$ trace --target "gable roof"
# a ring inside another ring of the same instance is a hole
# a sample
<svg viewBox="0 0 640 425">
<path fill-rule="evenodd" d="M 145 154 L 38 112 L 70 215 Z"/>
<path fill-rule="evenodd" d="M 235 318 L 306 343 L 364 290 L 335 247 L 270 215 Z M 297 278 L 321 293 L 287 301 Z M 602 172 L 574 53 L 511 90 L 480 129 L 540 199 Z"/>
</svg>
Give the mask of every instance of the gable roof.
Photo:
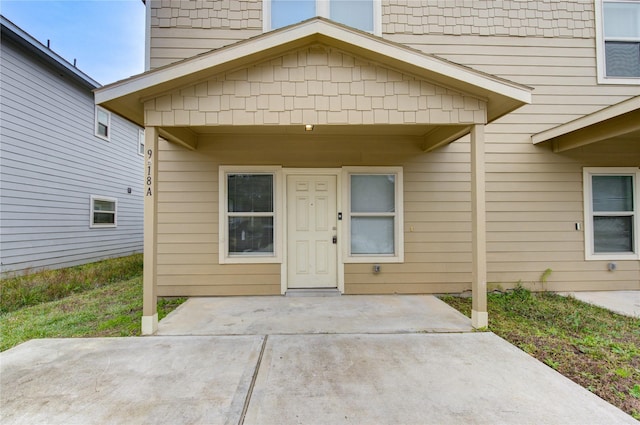
<svg viewBox="0 0 640 425">
<path fill-rule="evenodd" d="M 624 101 L 558 126 L 534 135 L 530 138 L 534 144 L 546 142 L 553 142 L 553 152 L 561 152 L 598 142 L 620 137 L 640 139 L 640 96 L 636 96 Z"/>
<path fill-rule="evenodd" d="M 483 73 L 381 38 L 322 18 L 314 18 L 304 22 L 274 31 L 215 50 L 108 85 L 95 91 L 96 103 L 120 114 L 140 125 L 144 125 L 143 101 L 173 89 L 193 84 L 215 74 L 225 72 L 279 55 L 295 49 L 320 43 L 331 46 L 426 80 L 485 100 L 488 104 L 487 117 L 490 122 L 531 101 L 531 88 L 498 77 Z"/>
<path fill-rule="evenodd" d="M 21 48 L 39 58 L 65 76 L 89 90 L 94 90 L 102 85 L 93 79 L 37 40 L 5 17 L 0 14 L 0 22 L 1 34 L 3 41 L 8 39 L 19 45 Z"/>
</svg>

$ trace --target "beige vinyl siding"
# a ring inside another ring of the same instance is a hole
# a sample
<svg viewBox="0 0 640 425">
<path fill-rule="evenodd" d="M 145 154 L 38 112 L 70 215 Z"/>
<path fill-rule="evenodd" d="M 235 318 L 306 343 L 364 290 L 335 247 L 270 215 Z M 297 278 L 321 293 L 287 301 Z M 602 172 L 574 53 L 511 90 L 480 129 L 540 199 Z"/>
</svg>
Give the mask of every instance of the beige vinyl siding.
<svg viewBox="0 0 640 425">
<path fill-rule="evenodd" d="M 486 127 L 487 247 L 489 287 L 511 287 L 520 282 L 535 289 L 558 290 L 640 289 L 640 261 L 617 261 L 618 270 L 609 273 L 606 261 L 585 261 L 583 231 L 576 231 L 576 223 L 583 224 L 582 168 L 586 166 L 638 166 L 640 151 L 637 141 L 596 144 L 560 154 L 553 153 L 549 144 L 533 145 L 530 136 L 640 94 L 640 86 L 597 85 L 593 0 L 541 2 L 503 0 L 504 12 L 485 1 L 464 2 L 445 0 L 401 3 L 383 0 L 383 38 L 534 88 L 533 102 Z M 218 165 L 281 165 L 285 167 L 339 167 L 345 165 L 402 165 L 404 169 L 404 196 L 405 263 L 381 265 L 381 274 L 372 274 L 372 264 L 345 264 L 345 292 L 350 293 L 426 293 L 459 292 L 471 288 L 471 223 L 469 145 L 468 137 L 428 154 L 420 152 L 418 141 L 407 137 L 391 138 L 357 135 L 344 138 L 332 137 L 217 135 L 201 141 L 195 153 L 162 142 L 160 169 L 158 260 L 160 295 L 215 295 L 280 293 L 280 265 L 217 265 Z M 231 23 L 214 30 L 188 26 L 165 29 L 158 20 L 151 28 L 151 54 L 152 68 L 260 34 L 262 25 L 231 28 Z M 546 269 L 553 270 L 544 287 L 539 280 Z M 157 120 L 160 111 L 149 105 L 149 112 Z M 193 123 L 186 119 L 181 125 L 204 123 L 199 117 Z M 170 124 L 158 119 L 155 124 L 177 125 L 174 117 Z M 210 121 L 215 125 L 228 122 Z"/>
<path fill-rule="evenodd" d="M 174 296 L 272 294 L 280 294 L 280 264 L 218 265 L 218 164 L 213 143 L 204 144 L 194 153 L 161 140 L 159 145 L 158 210 L 158 296 Z"/>
<path fill-rule="evenodd" d="M 262 33 L 262 29 L 246 29 L 242 30 L 220 29 L 208 29 L 208 30 L 189 28 L 151 28 L 151 47 L 150 69 L 158 68 L 199 54 L 244 40 Z"/>
<path fill-rule="evenodd" d="M 345 264 L 345 293 L 426 293 L 457 292 L 470 289 L 471 273 L 471 249 L 469 144 L 465 142 L 450 145 L 434 153 L 426 154 L 419 149 L 420 140 L 410 137 L 378 137 L 372 136 L 330 137 L 303 135 L 273 136 L 217 134 L 201 138 L 197 151 L 189 151 L 165 142 L 160 143 L 158 215 L 158 292 L 160 296 L 184 295 L 280 294 L 280 264 L 218 265 L 218 165 L 279 165 L 298 168 L 317 167 L 335 168 L 347 165 L 400 165 L 404 166 L 405 262 L 401 264 L 383 264 L 381 274 L 372 274 L 372 264 Z"/>
<path fill-rule="evenodd" d="M 349 294 L 424 293 L 459 292 L 470 289 L 471 275 L 471 216 L 469 143 L 463 142 L 453 144 L 429 154 L 419 153 L 403 161 L 404 173 L 404 225 L 405 261 L 401 264 L 381 264 L 381 274 L 372 274 L 372 264 L 345 264 L 345 292 Z"/>
<path fill-rule="evenodd" d="M 586 166 L 639 166 L 640 148 L 637 141 L 600 143 L 559 154 L 552 152 L 550 144 L 532 145 L 530 136 L 640 94 L 639 86 L 599 86 L 596 82 L 595 40 L 591 38 L 494 37 L 430 35 L 426 37 L 403 34 L 385 34 L 387 38 L 468 66 L 533 87 L 533 102 L 487 126 L 486 137 L 487 179 L 487 247 L 489 287 L 511 287 L 520 282 L 538 290 L 640 289 L 640 261 L 616 261 L 618 268 L 614 273 L 607 270 L 607 261 L 585 261 L 583 230 L 577 232 L 575 223 L 580 223 L 584 230 L 582 168 Z M 546 268 L 553 270 L 545 286 L 539 281 Z"/>
<path fill-rule="evenodd" d="M 262 2 L 255 0 L 174 0 L 170 1 L 150 0 L 150 6 L 150 44 L 150 68 L 153 69 L 252 37 L 262 33 Z"/>
</svg>

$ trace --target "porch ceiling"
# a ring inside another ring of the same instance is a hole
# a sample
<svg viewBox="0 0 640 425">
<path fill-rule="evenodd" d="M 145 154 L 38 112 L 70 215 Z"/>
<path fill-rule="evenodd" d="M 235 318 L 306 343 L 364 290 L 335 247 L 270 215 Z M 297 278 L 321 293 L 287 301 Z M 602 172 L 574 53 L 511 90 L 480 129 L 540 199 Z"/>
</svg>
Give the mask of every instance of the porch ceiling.
<svg viewBox="0 0 640 425">
<path fill-rule="evenodd" d="M 350 135 L 369 136 L 392 136 L 396 135 L 405 136 L 423 136 L 431 132 L 440 127 L 439 125 L 404 125 L 315 125 L 312 131 L 306 131 L 303 125 L 243 126 L 198 126 L 189 128 L 199 135 L 206 134 L 249 134 L 253 135 L 258 134 L 276 135 L 285 134 L 302 134 L 316 136 Z M 467 127 L 462 125 L 460 126 L 451 126 L 452 128 Z"/>
<path fill-rule="evenodd" d="M 174 142 L 183 137 L 197 141 L 198 135 L 237 132 L 272 134 L 302 131 L 301 126 L 289 125 L 298 123 L 276 121 L 275 125 L 254 124 L 234 121 L 232 128 L 222 121 L 218 127 L 208 122 L 190 122 L 154 123 L 145 118 L 145 102 L 206 81 L 213 76 L 232 72 L 285 55 L 290 52 L 320 44 L 349 54 L 432 85 L 482 103 L 483 122 L 490 122 L 531 101 L 531 89 L 521 85 L 453 63 L 348 27 L 320 18 L 315 18 L 302 23 L 271 32 L 109 85 L 95 91 L 95 102 L 142 126 L 155 125 L 163 128 L 164 136 L 174 136 Z M 384 123 L 374 120 L 352 123 L 361 125 L 346 125 L 328 120 L 315 128 L 314 134 L 368 134 L 407 135 L 424 137 L 424 148 L 428 150 L 452 141 L 467 133 L 471 125 L 479 122 L 477 117 L 456 122 L 439 119 L 437 114 L 408 125 L 394 125 L 391 119 Z M 156 117 L 160 115 L 160 108 L 155 108 Z M 194 146 L 188 139 L 186 145 Z"/>
<path fill-rule="evenodd" d="M 355 138 L 366 138 L 370 140 L 393 137 L 414 143 L 424 151 L 427 152 L 454 141 L 470 132 L 471 126 L 467 124 L 449 125 L 404 125 L 315 125 L 312 131 L 306 131 L 303 125 L 254 126 L 205 126 L 183 127 L 159 127 L 160 135 L 169 141 L 180 145 L 190 150 L 196 150 L 201 140 L 210 140 L 216 136 L 232 134 L 236 136 L 260 136 L 266 140 L 270 140 L 275 136 L 289 136 L 296 135 L 319 141 L 337 136 L 345 136 Z"/>
<path fill-rule="evenodd" d="M 640 95 L 570 122 L 532 136 L 532 142 L 536 144 L 546 142 L 552 143 L 554 152 L 562 152 L 599 142 L 633 140 L 640 141 Z"/>
</svg>

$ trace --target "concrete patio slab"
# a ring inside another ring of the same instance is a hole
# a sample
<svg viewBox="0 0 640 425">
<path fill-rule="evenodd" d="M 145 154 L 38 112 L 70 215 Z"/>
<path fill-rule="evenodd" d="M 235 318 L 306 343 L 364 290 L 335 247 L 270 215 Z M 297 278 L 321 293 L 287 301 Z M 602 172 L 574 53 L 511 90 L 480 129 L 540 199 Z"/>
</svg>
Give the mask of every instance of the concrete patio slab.
<svg viewBox="0 0 640 425">
<path fill-rule="evenodd" d="M 599 306 L 623 315 L 640 318 L 640 291 L 590 291 L 586 292 L 563 292 L 558 294 L 566 296 L 572 296 L 581 301 Z"/>
<path fill-rule="evenodd" d="M 425 332 L 467 332 L 472 330 L 471 320 L 435 297 L 430 295 L 358 296 L 353 295 L 334 297 L 287 297 L 277 296 L 255 297 L 227 297 L 191 298 L 159 323 L 158 335 L 235 335 L 304 334 L 404 333 Z"/>
<path fill-rule="evenodd" d="M 241 337 L 137 338 L 58 339 L 33 340 L 0 354 L 0 422 L 4 424 L 191 424 L 222 424 L 239 422 L 262 346 L 263 336 Z"/>
<path fill-rule="evenodd" d="M 195 299 L 183 304 L 165 331 L 186 332 L 191 325 L 199 332 L 228 332 L 219 336 L 160 336 L 140 338 L 55 339 L 33 340 L 0 354 L 0 423 L 5 424 L 262 424 L 469 424 L 638 424 L 633 418 L 491 333 L 463 332 L 470 329 L 469 320 L 433 297 L 413 296 L 348 297 L 314 298 L 274 297 Z M 446 329 L 448 333 L 432 333 L 432 329 Z M 256 335 L 233 335 L 242 332 Z"/>
<path fill-rule="evenodd" d="M 531 357 L 492 333 L 463 333 L 457 334 L 365 335 L 283 335 L 269 336 L 244 424 L 553 424 L 638 424 L 634 419 Z"/>
</svg>

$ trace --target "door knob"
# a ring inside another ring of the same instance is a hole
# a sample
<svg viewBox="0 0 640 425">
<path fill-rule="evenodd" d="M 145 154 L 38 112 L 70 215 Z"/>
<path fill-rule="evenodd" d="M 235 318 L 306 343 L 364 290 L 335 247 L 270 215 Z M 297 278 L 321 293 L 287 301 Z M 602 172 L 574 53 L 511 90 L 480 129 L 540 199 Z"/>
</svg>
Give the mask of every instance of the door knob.
<svg viewBox="0 0 640 425">
<path fill-rule="evenodd" d="M 333 236 L 332 240 L 333 244 L 337 244 L 337 236 Z"/>
</svg>

